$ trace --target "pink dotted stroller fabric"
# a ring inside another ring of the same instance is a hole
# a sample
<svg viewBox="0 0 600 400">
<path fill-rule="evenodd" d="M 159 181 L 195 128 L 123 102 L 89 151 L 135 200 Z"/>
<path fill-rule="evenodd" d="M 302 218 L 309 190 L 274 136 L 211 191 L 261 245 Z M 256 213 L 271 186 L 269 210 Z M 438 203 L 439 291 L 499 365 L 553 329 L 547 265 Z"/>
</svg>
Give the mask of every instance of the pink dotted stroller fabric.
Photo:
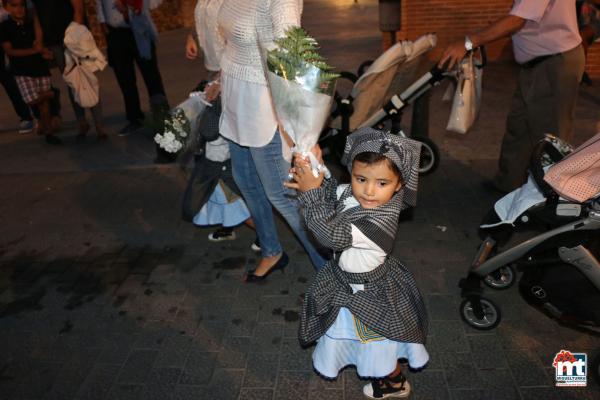
<svg viewBox="0 0 600 400">
<path fill-rule="evenodd" d="M 600 194 L 600 132 L 579 147 L 568 156 L 556 164 L 549 168 L 543 179 L 563 198 L 581 203 L 586 201 Z"/>
</svg>

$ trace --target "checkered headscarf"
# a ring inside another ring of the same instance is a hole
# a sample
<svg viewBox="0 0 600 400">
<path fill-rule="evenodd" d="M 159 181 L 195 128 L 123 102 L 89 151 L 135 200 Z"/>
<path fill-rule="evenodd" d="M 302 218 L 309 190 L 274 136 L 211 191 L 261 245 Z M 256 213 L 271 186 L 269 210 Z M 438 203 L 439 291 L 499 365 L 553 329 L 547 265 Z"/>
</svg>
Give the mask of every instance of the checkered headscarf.
<svg viewBox="0 0 600 400">
<path fill-rule="evenodd" d="M 401 204 L 402 209 L 416 205 L 418 181 L 418 171 L 420 158 L 421 144 L 417 141 L 367 127 L 358 130 L 347 137 L 346 144 L 341 162 L 346 165 L 351 173 L 353 159 L 359 154 L 366 152 L 378 153 L 384 156 L 394 163 L 401 172 L 404 184 L 398 195 L 402 196 Z"/>
</svg>

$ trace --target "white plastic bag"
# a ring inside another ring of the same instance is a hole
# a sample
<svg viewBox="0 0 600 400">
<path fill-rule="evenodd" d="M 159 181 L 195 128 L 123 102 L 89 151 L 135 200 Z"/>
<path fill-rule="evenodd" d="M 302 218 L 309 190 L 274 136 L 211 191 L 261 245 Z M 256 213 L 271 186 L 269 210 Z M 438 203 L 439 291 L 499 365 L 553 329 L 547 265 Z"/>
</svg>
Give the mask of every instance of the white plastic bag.
<svg viewBox="0 0 600 400">
<path fill-rule="evenodd" d="M 458 69 L 458 81 L 455 92 L 449 120 L 447 126 L 447 130 L 459 133 L 464 134 L 470 129 L 477 117 L 479 112 L 481 101 L 482 79 L 483 70 L 474 59 L 473 53 L 470 53 L 461 63 Z"/>
</svg>

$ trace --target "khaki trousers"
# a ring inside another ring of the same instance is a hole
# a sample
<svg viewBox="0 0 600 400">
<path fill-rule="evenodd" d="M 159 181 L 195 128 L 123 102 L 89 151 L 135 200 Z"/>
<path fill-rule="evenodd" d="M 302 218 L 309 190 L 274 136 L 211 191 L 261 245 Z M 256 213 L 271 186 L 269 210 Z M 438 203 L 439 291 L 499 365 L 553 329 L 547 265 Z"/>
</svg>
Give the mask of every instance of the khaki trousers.
<svg viewBox="0 0 600 400">
<path fill-rule="evenodd" d="M 573 49 L 545 60 L 530 68 L 520 67 L 518 83 L 507 119 L 505 132 L 499 158 L 498 172 L 494 179 L 494 185 L 505 191 L 512 191 L 526 182 L 529 162 L 535 144 L 547 133 L 553 134 L 568 142 L 572 140 L 574 111 L 579 86 L 584 69 L 585 61 L 582 46 L 580 45 Z"/>
</svg>

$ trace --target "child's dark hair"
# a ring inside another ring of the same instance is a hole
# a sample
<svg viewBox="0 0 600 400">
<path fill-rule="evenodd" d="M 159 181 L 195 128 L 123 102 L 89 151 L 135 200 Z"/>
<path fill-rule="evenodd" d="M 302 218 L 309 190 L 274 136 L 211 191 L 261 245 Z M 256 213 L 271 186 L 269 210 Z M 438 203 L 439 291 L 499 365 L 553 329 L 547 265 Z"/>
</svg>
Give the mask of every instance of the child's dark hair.
<svg viewBox="0 0 600 400">
<path fill-rule="evenodd" d="M 353 163 L 357 161 L 370 165 L 377 164 L 381 162 L 385 162 L 387 166 L 391 169 L 395 176 L 397 176 L 400 182 L 404 185 L 404 180 L 401 172 L 397 165 L 389 159 L 383 155 L 379 153 L 371 152 L 363 152 L 356 155 L 353 161 Z"/>
</svg>

